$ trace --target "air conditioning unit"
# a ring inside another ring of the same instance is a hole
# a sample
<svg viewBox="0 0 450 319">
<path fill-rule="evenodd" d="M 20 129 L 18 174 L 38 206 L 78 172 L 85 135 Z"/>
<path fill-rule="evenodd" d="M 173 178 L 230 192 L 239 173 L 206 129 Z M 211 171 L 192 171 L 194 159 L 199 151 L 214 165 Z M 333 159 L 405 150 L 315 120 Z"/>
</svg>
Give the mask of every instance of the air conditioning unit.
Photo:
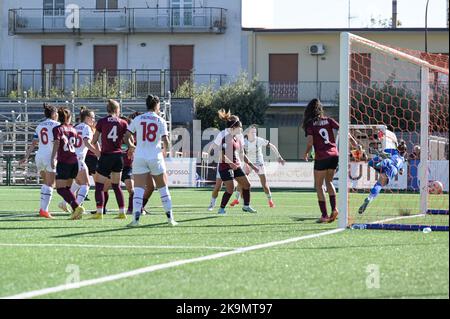
<svg viewBox="0 0 450 319">
<path fill-rule="evenodd" d="M 317 44 L 312 44 L 309 48 L 309 53 L 312 55 L 321 55 L 325 54 L 325 48 L 324 44 L 319 43 Z"/>
</svg>

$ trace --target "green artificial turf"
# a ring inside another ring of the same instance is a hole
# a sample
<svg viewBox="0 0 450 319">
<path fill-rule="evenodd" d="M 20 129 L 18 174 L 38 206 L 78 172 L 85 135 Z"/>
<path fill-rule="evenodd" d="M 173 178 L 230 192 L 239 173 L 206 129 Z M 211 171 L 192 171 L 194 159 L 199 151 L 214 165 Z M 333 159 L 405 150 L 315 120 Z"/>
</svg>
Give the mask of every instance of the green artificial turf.
<svg viewBox="0 0 450 319">
<path fill-rule="evenodd" d="M 149 203 L 151 214 L 142 217 L 142 226 L 137 229 L 126 228 L 127 221 L 114 219 L 116 206 L 114 196 L 110 196 L 109 212 L 102 221 L 90 220 L 88 215 L 79 221 L 68 220 L 68 214 L 55 214 L 55 220 L 46 220 L 36 217 L 39 200 L 39 188 L 0 187 L 0 257 L 3 275 L 0 279 L 0 298 L 25 292 L 63 285 L 79 277 L 81 281 L 112 275 L 150 266 L 227 252 L 239 248 L 309 235 L 336 229 L 338 224 L 317 224 L 316 219 L 320 216 L 315 193 L 288 191 L 277 191 L 272 194 L 277 207 L 271 210 L 262 191 L 252 192 L 252 205 L 259 210 L 257 214 L 244 213 L 238 207 L 228 208 L 225 217 L 206 211 L 210 197 L 210 191 L 201 189 L 172 189 L 175 216 L 180 225 L 169 228 L 156 192 Z M 349 229 L 338 233 L 240 253 L 159 270 L 109 282 L 38 296 L 38 298 L 449 298 L 449 232 L 414 232 L 354 230 Z M 372 221 L 401 216 L 400 203 L 413 207 L 418 200 L 416 195 L 406 194 L 395 195 L 381 194 L 362 218 L 353 212 L 365 196 L 353 194 L 350 199 L 351 216 L 359 220 Z M 424 223 L 448 226 L 448 216 L 428 216 L 408 219 L 407 223 Z M 432 199 L 439 208 L 448 209 L 448 195 Z M 55 191 L 50 210 L 58 213 L 59 196 Z M 94 210 L 95 204 L 93 200 L 85 203 L 86 208 Z M 89 197 L 95 198 L 92 190 Z"/>
</svg>

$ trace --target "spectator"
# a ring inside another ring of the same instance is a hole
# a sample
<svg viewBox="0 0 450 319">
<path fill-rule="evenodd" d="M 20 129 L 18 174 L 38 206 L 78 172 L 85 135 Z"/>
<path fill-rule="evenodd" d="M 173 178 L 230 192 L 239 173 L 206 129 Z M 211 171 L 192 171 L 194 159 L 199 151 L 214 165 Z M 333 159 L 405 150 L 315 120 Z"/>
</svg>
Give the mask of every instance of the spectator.
<svg viewBox="0 0 450 319">
<path fill-rule="evenodd" d="M 419 145 L 415 145 L 411 154 L 409 154 L 409 160 L 420 160 L 420 147 Z"/>
</svg>

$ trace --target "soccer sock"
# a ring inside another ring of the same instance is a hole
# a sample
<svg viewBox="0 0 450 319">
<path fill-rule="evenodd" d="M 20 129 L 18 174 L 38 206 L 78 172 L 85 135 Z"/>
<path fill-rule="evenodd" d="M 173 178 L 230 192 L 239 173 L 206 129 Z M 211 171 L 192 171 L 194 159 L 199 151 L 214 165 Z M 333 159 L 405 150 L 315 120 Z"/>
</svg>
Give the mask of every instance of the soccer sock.
<svg viewBox="0 0 450 319">
<path fill-rule="evenodd" d="M 129 195 L 128 206 L 127 212 L 131 213 L 133 212 L 133 208 L 134 194 L 132 191 Z"/>
<path fill-rule="evenodd" d="M 75 182 L 73 182 L 71 188 L 70 186 L 70 191 L 75 195 L 80 188 L 82 187 Z"/>
<path fill-rule="evenodd" d="M 269 201 L 270 200 L 272 199 L 272 195 L 270 191 L 267 195 L 266 193 L 266 195 Z"/>
<path fill-rule="evenodd" d="M 371 201 L 376 198 L 379 194 L 382 188 L 381 184 L 378 181 L 371 190 L 369 195 L 368 198 Z"/>
<path fill-rule="evenodd" d="M 329 195 L 329 198 L 332 211 L 335 211 L 336 209 L 336 196 L 334 195 Z"/>
<path fill-rule="evenodd" d="M 217 198 L 212 197 L 210 202 L 210 206 L 213 207 L 215 207 L 217 199 Z"/>
<path fill-rule="evenodd" d="M 144 198 L 143 201 L 142 208 L 144 208 L 148 202 L 149 200 L 149 198 Z"/>
<path fill-rule="evenodd" d="M 231 198 L 232 194 L 227 192 L 226 191 L 223 195 L 221 202 L 221 208 L 225 208 L 228 203 L 230 198 Z"/>
<path fill-rule="evenodd" d="M 106 209 L 106 208 L 109 198 L 109 192 L 107 191 L 102 193 L 104 193 L 104 203 L 103 207 L 105 211 Z"/>
<path fill-rule="evenodd" d="M 240 200 L 241 194 L 239 190 L 236 190 L 235 193 L 235 198 L 238 202 Z"/>
<path fill-rule="evenodd" d="M 45 211 L 48 212 L 49 204 L 51 200 L 52 196 L 53 188 L 46 185 L 42 185 L 41 190 L 41 206 L 40 208 Z"/>
<path fill-rule="evenodd" d="M 84 201 L 87 196 L 89 190 L 89 186 L 87 185 L 83 185 L 79 187 L 79 189 L 77 197 L 77 202 L 81 205 Z"/>
<path fill-rule="evenodd" d="M 318 201 L 319 206 L 322 214 L 322 217 L 326 217 L 328 216 L 327 211 L 326 202 L 324 201 Z"/>
<path fill-rule="evenodd" d="M 104 184 L 102 183 L 96 183 L 95 186 L 95 196 L 97 208 L 97 213 L 103 213 L 103 208 L 105 205 L 105 195 L 103 191 L 104 187 Z"/>
<path fill-rule="evenodd" d="M 134 207 L 133 216 L 135 221 L 139 221 L 139 219 L 140 217 L 144 199 L 143 198 L 145 190 L 143 188 L 137 187 L 134 189 L 133 202 L 133 209 Z"/>
<path fill-rule="evenodd" d="M 242 193 L 244 200 L 244 206 L 249 206 L 250 204 L 250 189 L 244 189 L 243 191 L 242 189 Z"/>
<path fill-rule="evenodd" d="M 114 191 L 119 208 L 119 213 L 123 213 L 124 211 L 125 204 L 124 202 L 124 198 L 122 190 L 119 185 L 120 184 L 112 184 L 112 188 Z"/>
<path fill-rule="evenodd" d="M 171 197 L 168 186 L 166 186 L 159 189 L 161 200 L 163 206 L 167 216 L 169 219 L 173 219 L 172 208 L 172 202 Z"/>
<path fill-rule="evenodd" d="M 65 187 L 61 188 L 57 188 L 57 191 L 58 193 L 72 208 L 74 210 L 79 206 L 73 193 L 71 192 L 69 187 Z"/>
</svg>

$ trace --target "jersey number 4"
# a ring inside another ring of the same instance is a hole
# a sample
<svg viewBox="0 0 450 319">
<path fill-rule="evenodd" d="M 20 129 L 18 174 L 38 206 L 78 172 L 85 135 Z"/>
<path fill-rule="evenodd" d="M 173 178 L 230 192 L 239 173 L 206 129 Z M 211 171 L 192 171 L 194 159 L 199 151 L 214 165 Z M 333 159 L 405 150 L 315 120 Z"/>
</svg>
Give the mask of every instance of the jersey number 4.
<svg viewBox="0 0 450 319">
<path fill-rule="evenodd" d="M 158 128 L 157 124 L 153 123 L 151 123 L 147 124 L 146 122 L 142 122 L 140 123 L 143 129 L 143 132 L 142 139 L 145 143 L 145 141 L 153 142 L 156 140 Z"/>
<path fill-rule="evenodd" d="M 114 142 L 116 142 L 118 138 L 117 130 L 117 126 L 113 126 L 110 132 L 108 133 L 107 138 L 113 141 Z"/>
</svg>

